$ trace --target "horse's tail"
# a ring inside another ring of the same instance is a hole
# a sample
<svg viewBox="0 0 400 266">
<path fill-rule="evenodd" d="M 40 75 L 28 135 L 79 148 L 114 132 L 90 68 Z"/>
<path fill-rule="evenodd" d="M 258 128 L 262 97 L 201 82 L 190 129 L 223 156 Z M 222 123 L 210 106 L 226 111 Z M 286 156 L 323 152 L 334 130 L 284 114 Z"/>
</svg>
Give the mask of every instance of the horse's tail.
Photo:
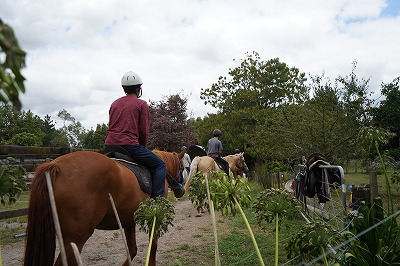
<svg viewBox="0 0 400 266">
<path fill-rule="evenodd" d="M 55 256 L 56 244 L 55 230 L 49 196 L 45 175 L 45 171 L 49 171 L 51 177 L 54 178 L 59 169 L 56 166 L 50 162 L 39 166 L 36 170 L 30 189 L 30 193 L 27 228 L 26 231 L 27 235 L 26 239 L 24 263 L 25 266 L 49 266 L 53 265 Z"/>
<path fill-rule="evenodd" d="M 192 178 L 197 172 L 198 164 L 200 160 L 200 157 L 198 156 L 196 156 L 192 161 L 190 165 L 190 171 L 186 181 L 185 184 L 184 188 L 187 193 L 188 191 L 190 181 Z"/>
</svg>

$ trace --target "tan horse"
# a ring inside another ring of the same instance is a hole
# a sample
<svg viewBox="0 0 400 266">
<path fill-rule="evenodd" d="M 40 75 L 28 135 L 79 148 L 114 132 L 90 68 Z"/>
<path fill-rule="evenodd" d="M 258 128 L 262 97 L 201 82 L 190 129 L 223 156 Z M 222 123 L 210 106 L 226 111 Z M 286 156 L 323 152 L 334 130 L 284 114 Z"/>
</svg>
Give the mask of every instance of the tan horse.
<svg viewBox="0 0 400 266">
<path fill-rule="evenodd" d="M 188 177 L 186 181 L 184 188 L 186 192 L 189 186 L 190 181 L 195 174 L 200 171 L 205 174 L 209 177 L 210 171 L 214 171 L 221 170 L 217 164 L 212 157 L 208 156 L 196 156 L 191 163 L 190 168 L 190 172 Z M 244 172 L 249 171 L 247 166 L 242 152 L 240 153 L 223 157 L 229 164 L 229 172 L 235 176 L 243 176 Z"/>
<path fill-rule="evenodd" d="M 86 242 L 96 229 L 107 230 L 117 230 L 119 227 L 109 199 L 109 193 L 113 197 L 125 235 L 131 259 L 136 256 L 137 250 L 134 215 L 140 204 L 151 196 L 143 192 L 134 173 L 125 166 L 106 156 L 96 152 L 86 151 L 78 151 L 59 157 L 51 162 L 40 165 L 36 170 L 34 178 L 30 188 L 30 195 L 24 265 L 50 266 L 54 263 L 56 247 L 56 232 L 53 220 L 45 174 L 47 171 L 50 175 L 62 234 L 67 257 L 68 265 L 78 265 L 70 243 L 75 243 L 80 252 Z M 167 171 L 165 197 L 168 192 L 167 180 L 177 198 L 183 196 L 179 184 L 182 180 L 182 159 L 184 152 L 179 154 L 172 152 L 154 151 L 166 164 Z M 156 266 L 157 239 L 153 239 L 149 265 Z M 56 259 L 55 265 L 62 265 L 61 256 Z M 130 264 L 126 260 L 124 265 Z"/>
</svg>

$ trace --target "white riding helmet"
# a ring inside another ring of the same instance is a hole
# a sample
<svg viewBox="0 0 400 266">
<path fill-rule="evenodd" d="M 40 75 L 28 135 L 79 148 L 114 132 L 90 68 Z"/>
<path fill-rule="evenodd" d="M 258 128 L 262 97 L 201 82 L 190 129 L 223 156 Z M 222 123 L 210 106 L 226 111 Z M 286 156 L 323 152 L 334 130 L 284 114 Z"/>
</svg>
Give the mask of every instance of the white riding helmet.
<svg viewBox="0 0 400 266">
<path fill-rule="evenodd" d="M 130 71 L 126 73 L 125 73 L 122 78 L 121 81 L 121 85 L 124 86 L 142 85 L 143 83 L 141 78 L 137 73 Z"/>
</svg>

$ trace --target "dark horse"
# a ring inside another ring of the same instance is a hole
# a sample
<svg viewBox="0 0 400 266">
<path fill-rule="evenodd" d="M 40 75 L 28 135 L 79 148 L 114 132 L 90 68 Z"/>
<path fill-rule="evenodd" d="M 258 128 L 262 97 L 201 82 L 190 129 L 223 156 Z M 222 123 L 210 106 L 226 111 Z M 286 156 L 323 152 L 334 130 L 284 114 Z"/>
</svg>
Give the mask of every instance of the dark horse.
<svg viewBox="0 0 400 266">
<path fill-rule="evenodd" d="M 146 200 L 150 195 L 142 191 L 136 175 L 125 166 L 102 154 L 90 151 L 78 151 L 60 157 L 48 163 L 43 164 L 37 167 L 33 181 L 30 188 L 30 195 L 24 265 L 46 266 L 54 263 L 56 247 L 56 233 L 53 219 L 45 173 L 50 174 L 58 216 L 66 254 L 68 265 L 77 265 L 71 243 L 75 243 L 80 253 L 86 242 L 96 229 L 107 230 L 115 230 L 119 229 L 118 223 L 113 210 L 109 194 L 113 198 L 125 235 L 131 258 L 135 257 L 137 250 L 135 231 L 134 213 L 138 208 L 140 203 Z M 153 150 L 165 163 L 167 168 L 167 174 L 165 188 L 165 197 L 168 193 L 168 181 L 176 197 L 183 196 L 181 186 L 176 185 L 182 182 L 182 158 L 185 153 L 168 152 Z M 156 265 L 157 239 L 153 239 L 149 265 Z M 61 253 L 56 260 L 55 265 L 62 265 Z M 123 265 L 129 265 L 128 258 Z"/>
</svg>

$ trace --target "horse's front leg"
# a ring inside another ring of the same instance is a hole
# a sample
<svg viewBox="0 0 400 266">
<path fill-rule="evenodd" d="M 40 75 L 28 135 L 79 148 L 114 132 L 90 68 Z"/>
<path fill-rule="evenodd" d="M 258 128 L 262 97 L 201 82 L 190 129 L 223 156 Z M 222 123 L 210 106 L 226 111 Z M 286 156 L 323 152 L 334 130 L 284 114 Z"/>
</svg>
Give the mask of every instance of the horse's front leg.
<svg viewBox="0 0 400 266">
<path fill-rule="evenodd" d="M 131 259 L 131 260 L 136 256 L 137 252 L 136 234 L 135 229 L 135 223 L 134 225 L 127 227 L 124 228 L 125 235 L 127 242 L 128 247 Z M 123 266 L 128 266 L 129 264 L 128 257 L 127 259 L 124 263 Z"/>
</svg>

